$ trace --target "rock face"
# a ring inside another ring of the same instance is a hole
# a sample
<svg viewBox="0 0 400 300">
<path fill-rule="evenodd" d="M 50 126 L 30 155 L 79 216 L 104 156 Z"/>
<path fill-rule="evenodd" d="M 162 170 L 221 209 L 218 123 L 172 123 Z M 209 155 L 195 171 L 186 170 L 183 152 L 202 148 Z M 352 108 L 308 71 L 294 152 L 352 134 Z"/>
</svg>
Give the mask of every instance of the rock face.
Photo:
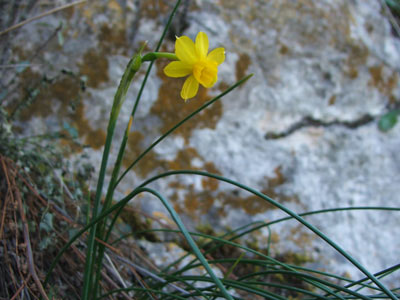
<svg viewBox="0 0 400 300">
<path fill-rule="evenodd" d="M 167 170 L 196 169 L 222 175 L 259 190 L 296 212 L 351 206 L 399 206 L 400 142 L 400 127 L 396 126 L 386 134 L 378 130 L 377 121 L 392 106 L 398 105 L 400 93 L 397 71 L 400 64 L 400 42 L 391 34 L 391 25 L 378 0 L 301 1 L 281 0 L 226 0 L 214 1 L 198 0 L 184 3 L 178 14 L 171 36 L 183 34 L 194 38 L 198 31 L 208 32 L 211 49 L 222 45 L 227 51 L 226 61 L 221 65 L 217 86 L 210 90 L 201 89 L 196 98 L 184 103 L 179 95 L 183 81 L 164 77 L 162 70 L 167 61 L 157 62 L 151 74 L 136 115 L 124 162 L 125 168 L 155 139 L 185 116 L 247 74 L 255 73 L 249 81 L 192 119 L 150 152 L 124 180 L 119 190 L 121 196 L 146 178 Z M 120 78 L 131 55 L 144 41 L 148 41 L 148 49 L 154 49 L 171 8 L 170 1 L 144 1 L 139 8 L 130 1 L 105 0 L 72 8 L 31 23 L 13 33 L 9 63 L 30 62 L 31 67 L 17 74 L 21 84 L 14 88 L 10 79 L 1 79 L 8 92 L 4 101 L 12 113 L 23 98 L 33 102 L 29 108 L 19 113 L 20 131 L 25 135 L 42 133 L 64 127 L 74 128 L 81 142 L 91 146 L 87 151 L 93 164 L 99 165 L 111 103 Z M 256 197 L 233 186 L 206 177 L 181 175 L 159 180 L 151 185 L 168 198 L 190 227 L 200 224 L 209 224 L 218 230 L 238 227 L 256 220 L 266 221 L 282 217 L 284 213 Z M 396 212 L 364 211 L 335 212 L 307 217 L 308 221 L 316 226 L 373 272 L 397 264 L 398 260 L 400 221 Z M 346 272 L 358 277 L 356 269 L 324 242 L 298 223 L 291 221 L 271 226 L 273 237 L 272 250 L 275 256 L 290 252 L 306 253 L 320 265 L 342 274 Z M 120 139 L 144 75 L 142 71 L 133 83 L 121 116 L 116 141 Z M 132 203 L 148 213 L 166 212 L 155 198 L 143 197 Z M 268 231 L 262 231 L 252 237 L 259 248 L 266 247 Z M 174 51 L 173 38 L 164 42 L 163 51 Z M 80 82 L 86 83 L 86 91 L 80 89 Z"/>
</svg>

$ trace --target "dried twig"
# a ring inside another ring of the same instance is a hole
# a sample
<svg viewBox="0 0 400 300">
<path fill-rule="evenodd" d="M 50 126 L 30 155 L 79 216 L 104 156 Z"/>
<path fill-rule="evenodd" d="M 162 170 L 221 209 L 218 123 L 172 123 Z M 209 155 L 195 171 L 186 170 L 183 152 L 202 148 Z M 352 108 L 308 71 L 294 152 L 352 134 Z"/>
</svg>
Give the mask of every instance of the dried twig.
<svg viewBox="0 0 400 300">
<path fill-rule="evenodd" d="M 7 209 L 8 199 L 9 199 L 8 195 L 10 191 L 10 189 L 7 190 L 7 195 L 5 195 L 5 197 L 3 211 L 1 219 L 0 228 L 0 240 L 3 240 L 3 236 L 4 226 L 5 218 Z M 6 169 L 4 169 L 4 165 L 2 162 L 3 170 L 4 174 L 6 171 Z M 3 163 L 3 159 L 1 156 L 0 158 Z"/>
<path fill-rule="evenodd" d="M 45 291 L 40 281 L 35 269 L 34 262 L 33 254 L 30 240 L 28 224 L 24 210 L 21 197 L 18 188 L 15 188 L 15 197 L 17 201 L 19 211 L 23 228 L 24 240 L 26 248 L 26 253 L 28 262 L 28 266 L 31 276 L 32 274 L 33 279 L 43 298 L 47 300 L 49 299 L 47 296 Z M 4 159 L 0 160 L 5 171 L 5 176 L 8 187 L 11 189 L 11 184 L 5 164 Z M 14 187 L 16 187 L 15 180 L 15 176 L 11 178 Z"/>
<path fill-rule="evenodd" d="M 17 298 L 20 293 L 21 293 L 23 289 L 26 285 L 27 281 L 28 283 L 31 277 L 31 274 L 29 274 L 27 279 L 23 283 L 16 292 L 10 299 L 11 300 L 13 300 Z"/>
<path fill-rule="evenodd" d="M 35 20 L 42 18 L 46 16 L 65 9 L 83 3 L 87 1 L 85 0 L 81 0 L 72 3 L 61 6 L 62 7 L 55 8 L 41 14 L 26 20 L 12 26 L 0 32 L 0 36 L 1 35 L 5 34 L 11 31 L 21 27 Z"/>
</svg>

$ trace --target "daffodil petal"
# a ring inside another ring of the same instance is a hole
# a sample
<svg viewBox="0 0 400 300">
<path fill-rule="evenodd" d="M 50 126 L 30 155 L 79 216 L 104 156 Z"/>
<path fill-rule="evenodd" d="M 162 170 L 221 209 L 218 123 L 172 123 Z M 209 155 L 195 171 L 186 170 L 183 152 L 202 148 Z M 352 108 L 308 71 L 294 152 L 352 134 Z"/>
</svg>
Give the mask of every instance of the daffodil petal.
<svg viewBox="0 0 400 300">
<path fill-rule="evenodd" d="M 173 77 L 175 78 L 180 77 L 184 77 L 192 73 L 192 67 L 189 65 L 180 61 L 172 61 L 174 62 L 170 62 L 164 69 L 164 73 L 169 77 Z"/>
<path fill-rule="evenodd" d="M 207 34 L 203 32 L 199 32 L 196 37 L 195 46 L 198 56 L 202 59 L 206 58 L 208 51 L 209 43 Z"/>
<path fill-rule="evenodd" d="M 208 83 L 206 82 L 200 84 L 206 88 L 210 88 L 217 82 L 218 78 L 218 77 L 216 74 L 215 76 L 211 82 Z"/>
<path fill-rule="evenodd" d="M 184 62 L 185 63 L 193 65 L 198 59 L 196 54 L 195 45 L 193 41 L 188 37 L 186 36 L 181 36 L 183 37 L 178 37 L 175 43 L 175 53 L 180 61 Z"/>
<path fill-rule="evenodd" d="M 181 96 L 185 101 L 190 98 L 193 98 L 197 93 L 198 92 L 199 84 L 198 82 L 193 75 L 190 75 L 185 81 L 181 91 Z"/>
<path fill-rule="evenodd" d="M 218 66 L 219 65 L 223 62 L 224 62 L 225 58 L 225 49 L 221 47 L 213 50 L 207 55 L 207 60 L 211 60 L 217 62 Z"/>
</svg>

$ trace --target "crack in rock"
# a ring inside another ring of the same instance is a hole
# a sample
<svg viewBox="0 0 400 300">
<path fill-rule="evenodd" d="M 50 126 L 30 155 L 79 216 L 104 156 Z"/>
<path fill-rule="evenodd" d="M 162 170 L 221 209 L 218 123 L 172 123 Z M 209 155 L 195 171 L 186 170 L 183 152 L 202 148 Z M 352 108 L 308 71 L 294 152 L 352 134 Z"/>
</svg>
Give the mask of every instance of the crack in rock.
<svg viewBox="0 0 400 300">
<path fill-rule="evenodd" d="M 278 133 L 273 132 L 269 132 L 265 134 L 265 139 L 269 140 L 270 139 L 277 139 L 284 138 L 305 127 L 323 127 L 338 126 L 342 126 L 347 128 L 354 129 L 367 124 L 373 121 L 374 117 L 368 114 L 367 114 L 353 121 L 342 121 L 336 120 L 328 122 L 312 118 L 313 117 L 308 116 L 290 126 L 288 129 L 282 132 Z"/>
</svg>

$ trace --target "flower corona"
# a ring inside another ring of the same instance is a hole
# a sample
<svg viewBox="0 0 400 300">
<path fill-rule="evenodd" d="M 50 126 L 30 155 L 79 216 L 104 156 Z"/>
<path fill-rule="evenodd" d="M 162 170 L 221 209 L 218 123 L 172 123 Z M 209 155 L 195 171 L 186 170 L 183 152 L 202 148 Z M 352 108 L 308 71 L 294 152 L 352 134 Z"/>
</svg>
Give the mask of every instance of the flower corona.
<svg viewBox="0 0 400 300">
<path fill-rule="evenodd" d="M 164 72 L 167 76 L 175 78 L 189 76 L 185 81 L 181 91 L 181 96 L 185 101 L 190 98 L 192 98 L 198 93 L 199 84 L 206 88 L 210 88 L 216 83 L 218 76 L 218 67 L 225 59 L 225 49 L 221 47 L 215 49 L 208 53 L 209 42 L 206 33 L 202 32 L 199 32 L 194 43 L 189 37 L 185 36 L 177 37 L 175 45 L 175 53 L 178 60 L 170 63 L 164 68 Z"/>
</svg>

